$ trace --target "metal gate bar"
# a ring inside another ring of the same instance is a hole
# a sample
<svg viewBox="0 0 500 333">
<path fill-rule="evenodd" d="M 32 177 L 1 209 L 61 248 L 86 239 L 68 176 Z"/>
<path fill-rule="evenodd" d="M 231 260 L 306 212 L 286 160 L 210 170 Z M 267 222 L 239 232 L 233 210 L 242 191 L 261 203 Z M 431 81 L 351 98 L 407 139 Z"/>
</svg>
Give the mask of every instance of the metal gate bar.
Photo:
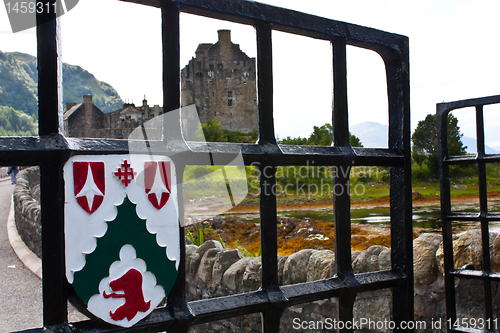
<svg viewBox="0 0 500 333">
<path fill-rule="evenodd" d="M 41 165 L 42 189 L 44 325 L 54 332 L 155 332 L 165 330 L 169 332 L 186 332 L 191 325 L 253 313 L 262 312 L 264 333 L 279 332 L 281 312 L 288 306 L 333 297 L 339 297 L 340 320 L 352 320 L 354 300 L 359 292 L 389 288 L 393 291 L 392 319 L 397 323 L 413 320 L 413 284 L 409 94 L 409 49 L 407 37 L 254 2 L 239 0 L 125 0 L 129 2 L 160 8 L 162 13 L 164 111 L 174 110 L 180 107 L 179 14 L 184 12 L 251 25 L 257 30 L 257 53 L 259 124 L 258 144 L 212 143 L 208 145 L 191 143 L 189 147 L 176 136 L 165 133 L 166 141 L 150 141 L 151 153 L 190 156 L 210 153 L 222 161 L 229 161 L 240 149 L 246 165 L 259 161 L 261 167 L 310 164 L 343 167 L 366 165 L 391 167 L 391 270 L 353 275 L 351 263 L 350 218 L 350 197 L 345 195 L 334 196 L 336 262 L 338 274 L 330 279 L 294 285 L 278 286 L 276 230 L 277 226 L 276 197 L 272 194 L 260 196 L 262 264 L 262 287 L 258 291 L 186 303 L 185 293 L 184 250 L 181 254 L 179 277 L 168 299 L 167 307 L 155 309 L 149 316 L 131 328 L 112 328 L 90 321 L 67 324 L 67 295 L 64 264 L 63 202 L 64 198 L 62 171 L 63 165 L 72 154 L 128 154 L 127 140 L 65 138 L 62 134 L 60 93 L 58 89 L 60 81 L 56 64 L 61 64 L 57 52 L 58 24 L 54 17 L 37 16 L 40 23 L 43 18 L 51 23 L 44 25 L 38 23 L 39 112 L 40 136 L 36 138 L 0 138 L 0 153 L 2 165 Z M 274 133 L 272 59 L 272 30 L 281 31 L 329 41 L 333 47 L 334 88 L 333 127 L 333 146 L 327 147 L 277 145 Z M 347 93 L 346 48 L 347 44 L 375 51 L 382 57 L 386 68 L 389 117 L 389 149 L 353 148 L 349 142 Z M 275 174 L 261 173 L 260 183 L 261 193 L 275 184 Z M 337 176 L 334 184 L 347 185 L 348 177 Z M 47 332 L 42 327 L 24 332 Z M 181 247 L 185 241 L 181 231 Z M 178 174 L 182 175 L 182 165 Z"/>
<path fill-rule="evenodd" d="M 444 253 L 445 282 L 446 296 L 446 319 L 453 323 L 457 320 L 456 306 L 455 283 L 455 278 L 468 279 L 478 279 L 483 281 L 484 287 L 484 298 L 485 320 L 493 321 L 493 310 L 491 281 L 500 281 L 500 273 L 491 271 L 491 259 L 489 253 L 489 221 L 500 221 L 500 213 L 488 213 L 487 200 L 486 164 L 500 162 L 500 154 L 485 154 L 485 143 L 483 105 L 500 104 L 500 95 L 488 97 L 464 100 L 437 104 L 438 154 L 439 154 L 441 201 L 442 226 Z M 481 271 L 476 268 L 472 270 L 460 268 L 454 268 L 453 249 L 453 238 L 451 221 L 475 221 L 480 223 L 483 253 L 482 258 L 483 266 Z M 477 168 L 479 191 L 479 213 L 451 212 L 450 178 L 449 165 L 471 165 L 475 164 Z M 474 106 L 476 117 L 476 131 L 477 155 L 449 156 L 448 151 L 447 133 L 448 115 L 452 110 Z M 470 328 L 457 326 L 450 329 L 451 332 L 492 332 L 495 330 L 474 330 Z"/>
</svg>

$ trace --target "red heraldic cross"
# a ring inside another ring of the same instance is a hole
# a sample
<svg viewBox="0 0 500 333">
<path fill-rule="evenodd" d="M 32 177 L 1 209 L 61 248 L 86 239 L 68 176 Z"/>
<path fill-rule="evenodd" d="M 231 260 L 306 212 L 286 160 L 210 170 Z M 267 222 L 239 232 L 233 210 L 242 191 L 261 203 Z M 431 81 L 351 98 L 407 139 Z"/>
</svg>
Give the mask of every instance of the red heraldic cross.
<svg viewBox="0 0 500 333">
<path fill-rule="evenodd" d="M 83 209 L 90 214 L 94 213 L 100 206 L 102 204 L 105 192 L 105 171 L 104 162 L 73 162 L 74 193 L 75 193 L 76 200 Z"/>
<path fill-rule="evenodd" d="M 128 164 L 127 160 L 125 160 L 118 169 L 119 170 L 113 174 L 119 179 L 117 180 L 121 181 L 124 186 L 127 187 L 132 180 L 133 180 L 136 173 L 133 169 L 130 164 Z"/>
<path fill-rule="evenodd" d="M 159 210 L 166 204 L 170 196 L 171 169 L 170 162 L 156 162 L 150 161 L 144 163 L 145 191 L 149 200 L 154 207 Z"/>
</svg>

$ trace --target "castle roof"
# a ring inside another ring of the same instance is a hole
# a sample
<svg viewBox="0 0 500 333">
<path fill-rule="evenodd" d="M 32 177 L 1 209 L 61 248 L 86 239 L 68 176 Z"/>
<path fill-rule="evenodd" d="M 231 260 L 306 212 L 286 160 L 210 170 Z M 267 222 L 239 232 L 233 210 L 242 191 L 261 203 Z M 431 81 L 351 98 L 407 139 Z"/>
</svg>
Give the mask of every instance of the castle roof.
<svg viewBox="0 0 500 333">
<path fill-rule="evenodd" d="M 120 115 L 133 114 L 138 114 L 136 113 L 142 114 L 142 111 L 141 111 L 133 105 L 128 105 L 128 106 L 120 111 Z"/>
<path fill-rule="evenodd" d="M 74 114 L 79 110 L 84 108 L 84 103 L 80 103 L 75 105 L 65 112 L 63 116 L 63 120 L 66 120 Z M 92 103 L 92 111 L 95 112 L 104 114 L 96 105 Z"/>
<path fill-rule="evenodd" d="M 231 42 L 232 50 L 232 60 L 246 60 L 250 59 L 246 54 L 245 52 L 241 51 L 239 44 L 235 44 Z M 213 46 L 207 50 L 206 55 L 207 59 L 215 59 L 219 58 L 221 53 L 220 48 L 220 42 L 216 42 L 218 43 L 213 44 Z"/>
<path fill-rule="evenodd" d="M 249 60 L 250 58 L 240 49 L 240 45 L 232 42 L 230 38 L 230 30 L 219 30 L 219 41 L 214 44 L 210 43 L 200 43 L 197 48 L 195 53 L 197 58 L 200 56 L 205 57 L 211 60 L 219 59 L 223 53 L 221 49 L 221 43 L 224 43 L 225 47 L 226 47 L 224 52 L 227 52 L 227 46 L 230 42 L 231 58 L 226 60 Z"/>
<path fill-rule="evenodd" d="M 71 116 L 71 115 L 77 111 L 77 109 L 83 105 L 83 103 L 78 103 L 80 104 L 77 104 L 72 107 L 64 113 L 64 120 L 65 120 Z"/>
<path fill-rule="evenodd" d="M 195 53 L 204 53 L 214 45 L 210 43 L 200 43 L 197 48 Z"/>
</svg>

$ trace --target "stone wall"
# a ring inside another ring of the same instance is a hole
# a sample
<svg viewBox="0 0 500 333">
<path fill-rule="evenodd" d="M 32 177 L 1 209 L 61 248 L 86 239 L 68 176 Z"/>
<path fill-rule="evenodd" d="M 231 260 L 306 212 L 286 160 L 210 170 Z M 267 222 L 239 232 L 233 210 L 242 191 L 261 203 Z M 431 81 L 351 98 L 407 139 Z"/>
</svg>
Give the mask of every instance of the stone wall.
<svg viewBox="0 0 500 333">
<path fill-rule="evenodd" d="M 1 178 L 9 177 L 10 179 L 10 175 L 7 174 L 9 167 L 0 167 L 0 178 Z"/>
<path fill-rule="evenodd" d="M 224 249 L 218 241 L 210 240 L 199 247 L 187 244 L 186 254 L 187 300 L 195 300 L 242 293 L 259 289 L 261 282 L 261 258 L 243 257 L 239 251 L 234 249 Z M 426 329 L 416 330 L 422 332 L 445 332 L 445 295 L 444 290 L 442 237 L 438 234 L 423 234 L 414 240 L 414 287 L 415 321 L 425 322 Z M 279 285 L 285 285 L 325 279 L 335 275 L 335 254 L 329 250 L 317 250 L 305 249 L 288 256 L 280 256 L 278 260 Z M 327 321 L 338 318 L 338 299 L 332 298 L 290 307 L 283 314 L 280 332 L 311 332 L 323 330 L 294 329 L 294 319 L 309 322 Z M 390 288 L 371 292 L 358 293 L 354 308 L 354 320 L 370 319 L 374 322 L 378 321 L 391 320 L 392 294 Z M 456 280 L 457 318 L 483 318 L 484 288 L 481 281 L 469 280 Z M 478 230 L 471 230 L 454 236 L 454 253 L 455 267 L 462 267 L 467 264 L 472 264 L 476 270 L 482 267 L 480 234 Z M 354 273 L 360 273 L 387 270 L 391 268 L 390 249 L 384 246 L 374 245 L 363 251 L 352 251 L 352 262 Z M 241 327 L 243 332 L 261 332 L 259 315 L 249 315 L 230 320 L 214 322 L 193 327 L 191 332 L 233 332 L 235 326 Z M 493 270 L 499 271 L 500 266 L 500 239 L 497 232 L 490 232 L 490 252 Z M 500 294 L 498 290 L 498 283 L 493 283 L 492 290 L 496 313 L 500 312 Z M 431 321 L 436 322 L 439 318 L 443 324 L 442 329 L 431 329 Z M 367 331 L 380 332 L 386 331 L 374 329 Z"/>
<path fill-rule="evenodd" d="M 20 171 L 16 178 L 16 183 L 13 195 L 16 227 L 21 238 L 30 250 L 41 258 L 41 226 L 40 203 L 40 179 L 38 167 L 32 167 Z"/>
<path fill-rule="evenodd" d="M 224 248 L 218 241 L 210 240 L 198 247 L 191 244 L 186 245 L 186 296 L 188 301 L 224 296 L 257 290 L 261 284 L 261 257 L 243 257 L 239 250 Z M 445 312 L 444 273 L 442 238 L 440 234 L 422 234 L 413 241 L 414 269 L 414 288 L 415 320 L 425 321 L 427 329 L 416 331 L 425 332 L 444 332 L 446 328 L 430 330 L 431 322 L 440 319 L 444 324 Z M 40 197 L 38 168 L 30 168 L 21 171 L 18 175 L 14 196 L 16 226 L 22 239 L 35 254 L 41 257 Z M 335 274 L 335 254 L 329 250 L 305 249 L 288 256 L 278 256 L 278 276 L 280 285 L 294 284 L 329 278 Z M 283 313 L 280 332 L 312 332 L 324 330 L 308 330 L 294 329 L 294 321 L 325 322 L 338 318 L 338 305 L 336 297 L 290 307 Z M 371 292 L 358 293 L 354 308 L 354 321 L 364 317 L 373 321 L 391 320 L 392 295 L 390 288 Z M 481 281 L 457 279 L 455 284 L 457 300 L 457 318 L 483 318 L 484 288 Z M 470 230 L 454 236 L 454 267 L 465 267 L 482 269 L 482 250 L 479 230 Z M 378 245 L 374 245 L 363 251 L 352 251 L 352 265 L 355 273 L 360 273 L 391 269 L 390 248 Z M 261 319 L 259 313 L 225 320 L 193 326 L 189 332 L 261 332 Z M 500 239 L 498 231 L 490 231 L 490 254 L 493 271 L 500 271 Z M 500 296 L 498 283 L 492 283 L 492 295 L 495 314 L 500 314 Z"/>
</svg>

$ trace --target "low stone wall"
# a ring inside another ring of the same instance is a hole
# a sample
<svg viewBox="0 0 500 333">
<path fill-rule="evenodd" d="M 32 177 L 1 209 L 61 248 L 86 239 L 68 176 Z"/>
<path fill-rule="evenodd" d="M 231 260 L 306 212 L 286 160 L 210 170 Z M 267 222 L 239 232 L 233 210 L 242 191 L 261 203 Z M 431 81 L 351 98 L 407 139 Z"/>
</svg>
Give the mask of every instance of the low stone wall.
<svg viewBox="0 0 500 333">
<path fill-rule="evenodd" d="M 40 179 L 38 167 L 32 167 L 20 171 L 16 178 L 16 183 L 13 195 L 15 218 L 16 227 L 21 238 L 28 248 L 39 257 L 41 257 L 41 226 L 40 203 Z"/>
<path fill-rule="evenodd" d="M 262 274 L 261 257 L 243 257 L 239 250 L 223 248 L 218 241 L 210 240 L 199 246 L 190 244 L 186 246 L 186 273 L 187 285 L 186 296 L 189 301 L 242 293 L 256 290 L 260 287 Z M 442 238 L 440 234 L 423 234 L 413 240 L 414 270 L 414 288 L 415 320 L 426 322 L 426 329 L 415 330 L 419 332 L 445 332 L 445 304 Z M 40 193 L 38 168 L 30 168 L 21 171 L 17 177 L 14 199 L 16 225 L 21 238 L 34 253 L 41 257 Z M 280 285 L 294 284 L 329 278 L 335 274 L 335 253 L 329 250 L 305 249 L 288 256 L 278 256 L 278 277 Z M 296 329 L 298 321 L 314 323 L 321 322 L 325 323 L 338 317 L 338 305 L 336 297 L 290 307 L 283 313 L 280 332 L 323 332 L 323 329 Z M 376 321 L 391 320 L 392 296 L 390 289 L 359 293 L 354 308 L 354 321 L 364 318 Z M 455 284 L 457 300 L 457 318 L 483 318 L 484 288 L 481 281 L 457 279 Z M 476 269 L 482 269 L 482 252 L 480 231 L 470 230 L 454 236 L 453 248 L 455 267 L 471 265 Z M 354 273 L 360 273 L 391 269 L 390 249 L 384 246 L 374 245 L 363 251 L 352 251 L 352 262 Z M 261 319 L 259 313 L 195 326 L 189 332 L 261 332 Z M 490 231 L 490 254 L 493 271 L 500 271 L 500 239 L 498 231 Z M 495 313 L 500 313 L 500 295 L 498 283 L 492 283 L 492 295 Z M 442 329 L 431 329 L 431 323 L 440 319 L 443 324 Z M 386 331 L 374 329 L 365 331 Z"/>
<path fill-rule="evenodd" d="M 234 249 L 223 249 L 219 242 L 211 240 L 198 247 L 194 245 L 187 245 L 186 254 L 187 298 L 193 300 L 236 294 L 256 290 L 261 286 L 261 258 L 243 257 L 239 251 Z M 416 329 L 420 332 L 445 332 L 445 295 L 444 290 L 442 237 L 438 234 L 421 234 L 413 243 L 414 253 L 415 321 L 425 322 L 425 329 Z M 317 250 L 305 249 L 289 256 L 280 256 L 278 260 L 278 274 L 280 286 L 329 278 L 335 274 L 335 254 L 329 250 Z M 297 329 L 299 321 L 313 323 L 320 321 L 325 323 L 338 317 L 337 299 L 333 298 L 290 307 L 283 314 L 280 332 L 312 332 L 324 330 Z M 354 308 L 354 320 L 369 319 L 373 322 L 391 320 L 392 294 L 390 289 L 359 293 Z M 457 318 L 483 318 L 484 288 L 481 281 L 469 280 L 456 280 Z M 455 235 L 454 240 L 454 253 L 455 267 L 462 267 L 467 264 L 472 264 L 475 269 L 482 269 L 482 251 L 479 230 L 471 230 Z M 391 268 L 390 249 L 383 246 L 375 245 L 363 251 L 352 251 L 352 262 L 354 273 L 360 273 L 387 270 Z M 260 315 L 238 317 L 230 321 L 222 321 L 195 326 L 191 332 L 233 332 L 236 326 L 244 332 L 260 332 Z M 497 232 L 490 232 L 492 266 L 497 272 L 500 268 L 500 239 Z M 493 284 L 492 293 L 496 314 L 500 309 L 500 295 L 497 284 Z M 441 329 L 431 329 L 433 323 L 440 319 L 443 325 Z M 385 332 L 385 329 L 373 329 L 368 331 Z"/>
<path fill-rule="evenodd" d="M 0 178 L 4 178 L 9 177 L 11 176 L 7 174 L 9 167 L 0 167 Z"/>
</svg>

